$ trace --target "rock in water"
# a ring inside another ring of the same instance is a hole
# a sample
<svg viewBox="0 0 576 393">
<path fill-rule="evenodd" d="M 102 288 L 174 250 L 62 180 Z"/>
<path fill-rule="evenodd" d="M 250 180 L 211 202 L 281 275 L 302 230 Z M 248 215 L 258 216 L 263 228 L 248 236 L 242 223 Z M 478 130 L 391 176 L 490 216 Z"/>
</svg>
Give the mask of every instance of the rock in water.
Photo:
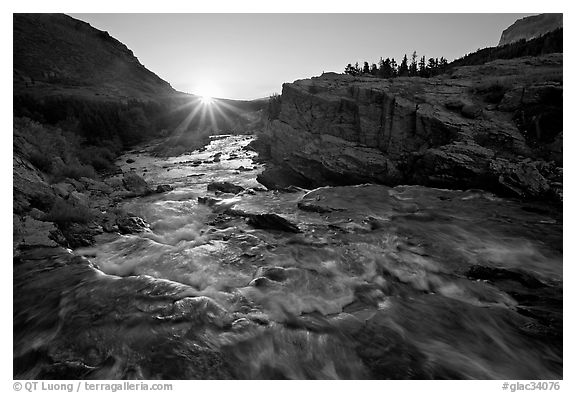
<svg viewBox="0 0 576 393">
<path fill-rule="evenodd" d="M 173 190 L 173 187 L 169 185 L 158 185 L 156 189 L 156 193 L 161 193 L 168 192 Z"/>
<path fill-rule="evenodd" d="M 150 194 L 151 190 L 147 182 L 143 178 L 136 174 L 131 172 L 127 172 L 129 173 L 124 173 L 123 179 L 122 179 L 124 187 L 136 195 L 145 195 Z"/>
<path fill-rule="evenodd" d="M 282 231 L 295 233 L 299 233 L 300 229 L 294 224 L 282 217 L 276 214 L 272 213 L 267 213 L 263 214 L 258 214 L 250 215 L 248 219 L 248 224 L 256 228 L 263 229 L 269 229 Z"/>
<path fill-rule="evenodd" d="M 233 183 L 227 182 L 213 182 L 209 184 L 208 183 L 207 190 L 210 191 L 217 191 L 225 193 L 229 193 L 236 194 L 241 192 L 244 191 L 244 188 L 240 186 L 232 184 Z"/>
<path fill-rule="evenodd" d="M 136 216 L 124 216 L 116 218 L 116 224 L 121 234 L 129 234 L 141 232 L 146 230 L 149 226 L 144 219 Z"/>
</svg>

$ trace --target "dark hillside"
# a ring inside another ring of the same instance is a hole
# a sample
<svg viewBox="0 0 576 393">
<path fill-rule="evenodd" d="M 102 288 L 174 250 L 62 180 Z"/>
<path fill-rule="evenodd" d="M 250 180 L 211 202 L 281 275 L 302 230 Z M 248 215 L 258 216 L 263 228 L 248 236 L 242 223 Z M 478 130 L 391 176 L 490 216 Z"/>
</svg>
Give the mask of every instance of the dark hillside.
<svg viewBox="0 0 576 393">
<path fill-rule="evenodd" d="M 16 93 L 31 92 L 36 95 L 74 94 L 92 98 L 123 98 L 156 99 L 160 95 L 169 95 L 175 92 L 169 84 L 144 67 L 126 46 L 103 31 L 93 28 L 89 24 L 62 14 L 14 14 L 14 84 Z"/>
<path fill-rule="evenodd" d="M 522 39 L 513 43 L 495 47 L 491 47 L 480 49 L 475 52 L 466 55 L 461 58 L 455 60 L 448 65 L 449 69 L 462 66 L 481 65 L 494 60 L 503 59 L 510 59 L 528 56 L 539 56 L 552 53 L 563 53 L 563 29 L 560 28 L 534 39 L 528 41 Z"/>
</svg>

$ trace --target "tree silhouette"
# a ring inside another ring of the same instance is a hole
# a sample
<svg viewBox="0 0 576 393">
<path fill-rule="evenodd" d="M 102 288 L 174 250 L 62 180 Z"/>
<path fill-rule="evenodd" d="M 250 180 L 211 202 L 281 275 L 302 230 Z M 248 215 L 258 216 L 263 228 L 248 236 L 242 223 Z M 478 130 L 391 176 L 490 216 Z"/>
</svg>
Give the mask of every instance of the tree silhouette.
<svg viewBox="0 0 576 393">
<path fill-rule="evenodd" d="M 427 68 L 426 63 L 425 56 L 422 56 L 418 64 L 418 75 L 421 77 L 428 77 L 429 75 L 429 71 Z"/>
<path fill-rule="evenodd" d="M 390 64 L 391 69 L 391 73 L 392 77 L 394 77 L 398 76 L 398 67 L 396 62 L 394 58 L 392 58 Z"/>
<path fill-rule="evenodd" d="M 345 68 L 344 73 L 352 75 L 372 75 L 381 78 L 392 78 L 402 76 L 408 76 L 412 77 L 416 76 L 428 78 L 447 71 L 452 66 L 443 56 L 440 59 L 431 57 L 427 60 L 425 56 L 422 56 L 418 59 L 417 51 L 412 51 L 410 64 L 405 53 L 399 66 L 394 58 L 386 58 L 385 60 L 381 57 L 377 64 L 371 64 L 367 61 L 363 61 L 362 68 L 357 61 L 354 66 L 350 62 Z M 469 60 L 467 57 L 455 61 L 465 62 Z M 485 52 L 484 49 L 479 52 Z"/>
<path fill-rule="evenodd" d="M 362 71 L 363 74 L 369 74 L 370 72 L 370 68 L 369 63 L 365 61 L 364 64 Z"/>
<path fill-rule="evenodd" d="M 349 63 L 345 68 L 344 73 L 347 74 L 352 75 L 356 75 L 356 73 L 354 67 Z"/>
<path fill-rule="evenodd" d="M 408 62 L 407 55 L 405 54 L 399 67 L 398 68 L 398 76 L 407 76 L 409 72 L 408 66 Z"/>
<path fill-rule="evenodd" d="M 417 54 L 415 50 L 412 54 L 409 69 L 409 76 L 417 76 L 418 74 L 417 59 Z"/>
</svg>

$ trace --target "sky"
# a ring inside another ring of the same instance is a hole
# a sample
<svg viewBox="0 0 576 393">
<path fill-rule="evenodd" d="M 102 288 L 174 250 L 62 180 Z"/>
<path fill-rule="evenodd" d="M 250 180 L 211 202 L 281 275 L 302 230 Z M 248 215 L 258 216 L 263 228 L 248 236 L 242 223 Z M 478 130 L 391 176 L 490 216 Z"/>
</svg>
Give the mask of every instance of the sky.
<svg viewBox="0 0 576 393">
<path fill-rule="evenodd" d="M 319 75 L 327 71 L 343 72 L 345 64 L 366 61 L 376 64 L 381 57 L 395 57 L 398 62 L 406 53 L 409 58 L 413 51 L 428 57 L 443 57 L 452 60 L 480 48 L 497 45 L 502 31 L 516 20 L 531 14 L 259 14 L 72 14 L 70 16 L 89 23 L 96 28 L 105 31 L 128 46 L 143 65 L 171 84 L 177 90 L 189 93 L 235 99 L 255 99 L 269 96 L 273 93 L 281 93 L 282 83 Z"/>
</svg>

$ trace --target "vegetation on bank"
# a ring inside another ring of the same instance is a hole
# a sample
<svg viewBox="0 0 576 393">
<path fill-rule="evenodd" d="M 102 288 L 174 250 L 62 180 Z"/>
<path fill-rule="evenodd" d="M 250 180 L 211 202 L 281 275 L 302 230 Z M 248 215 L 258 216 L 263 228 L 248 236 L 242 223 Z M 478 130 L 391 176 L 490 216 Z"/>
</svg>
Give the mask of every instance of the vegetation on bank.
<svg viewBox="0 0 576 393">
<path fill-rule="evenodd" d="M 274 93 L 269 97 L 268 104 L 266 108 L 266 112 L 267 114 L 268 120 L 273 120 L 278 119 L 281 109 L 281 95 Z"/>
<path fill-rule="evenodd" d="M 461 66 L 478 65 L 498 59 L 509 59 L 527 56 L 537 56 L 550 53 L 563 53 L 563 29 L 557 29 L 540 37 L 528 41 L 524 40 L 501 46 L 479 49 L 449 63 L 444 57 L 428 59 L 424 56 L 418 57 L 417 52 L 413 52 L 410 61 L 405 54 L 399 65 L 394 58 L 380 59 L 378 64 L 365 61 L 361 67 L 357 61 L 353 66 L 350 62 L 344 69 L 344 74 L 357 75 L 369 75 L 380 78 L 409 77 L 430 77 L 444 73 L 455 67 Z"/>
<path fill-rule="evenodd" d="M 59 127 L 42 124 L 36 121 L 23 117 L 14 118 L 14 151 L 19 153 L 41 171 L 47 175 L 52 182 L 58 182 L 65 178 L 78 179 L 82 177 L 95 178 L 96 172 L 114 169 L 113 161 L 119 153 L 119 148 L 111 141 L 102 141 L 97 145 L 87 145 L 85 139 L 71 131 L 65 131 Z"/>
</svg>

